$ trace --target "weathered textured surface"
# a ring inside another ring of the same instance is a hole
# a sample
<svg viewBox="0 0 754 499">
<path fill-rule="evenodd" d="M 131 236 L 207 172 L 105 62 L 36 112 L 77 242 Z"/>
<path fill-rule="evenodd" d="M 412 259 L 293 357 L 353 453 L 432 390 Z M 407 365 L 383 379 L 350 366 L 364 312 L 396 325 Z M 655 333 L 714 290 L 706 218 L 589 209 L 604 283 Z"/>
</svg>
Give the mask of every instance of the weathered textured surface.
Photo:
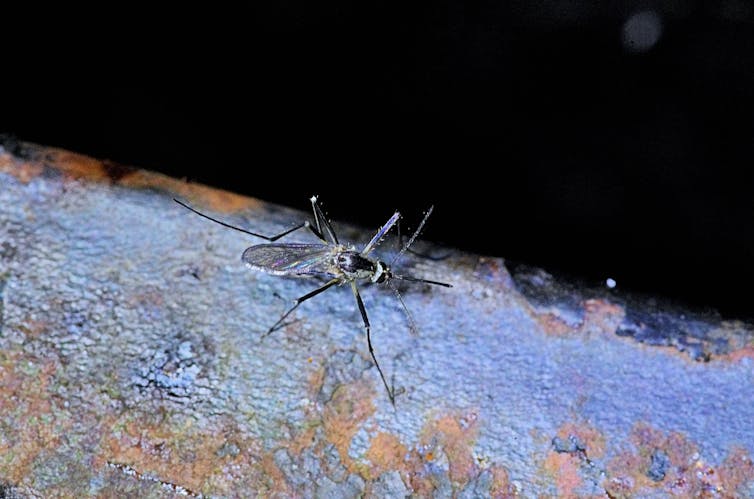
<svg viewBox="0 0 754 499">
<path fill-rule="evenodd" d="M 369 358 L 360 320 L 348 288 L 331 290 L 300 307 L 293 323 L 262 340 L 263 334 L 293 298 L 312 290 L 316 283 L 264 275 L 244 269 L 239 257 L 246 246 L 257 243 L 193 215 L 170 200 L 177 195 L 216 215 L 262 233 L 272 233 L 308 215 L 144 172 L 105 164 L 64 152 L 8 143 L 0 152 L 0 496 L 249 496 L 394 497 L 406 495 L 449 497 L 595 495 L 661 497 L 669 494 L 754 495 L 754 346 L 751 326 L 615 293 L 560 283 L 538 270 L 505 266 L 502 260 L 454 253 L 446 260 L 406 259 L 414 274 L 455 284 L 451 290 L 413 286 L 404 296 L 421 330 L 417 337 L 409 334 L 399 305 L 387 290 L 363 288 L 381 365 L 404 391 L 392 408 Z M 371 233 L 341 230 L 353 240 L 367 240 Z"/>
</svg>

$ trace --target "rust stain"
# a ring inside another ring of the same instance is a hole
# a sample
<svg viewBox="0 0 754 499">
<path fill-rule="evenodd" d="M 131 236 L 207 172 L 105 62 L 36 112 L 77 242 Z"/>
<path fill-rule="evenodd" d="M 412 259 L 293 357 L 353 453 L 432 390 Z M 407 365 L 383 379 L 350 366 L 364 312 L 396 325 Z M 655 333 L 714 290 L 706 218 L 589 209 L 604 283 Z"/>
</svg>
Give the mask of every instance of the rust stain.
<svg viewBox="0 0 754 499">
<path fill-rule="evenodd" d="M 287 448 L 292 456 L 300 456 L 305 449 L 311 448 L 313 444 L 316 444 L 316 428 L 322 425 L 317 421 L 310 421 L 305 427 L 303 431 L 301 431 L 288 443 Z"/>
<path fill-rule="evenodd" d="M 308 390 L 311 402 L 304 407 L 304 415 L 303 430 L 299 431 L 291 440 L 287 446 L 289 453 L 294 456 L 300 456 L 305 449 L 312 448 L 317 456 L 322 456 L 322 442 L 318 442 L 316 436 L 316 430 L 323 425 L 322 418 L 316 403 L 317 397 L 323 386 L 326 372 L 324 365 L 321 365 L 310 372 L 308 380 Z M 309 362 L 313 362 L 313 358 L 309 357 Z"/>
<path fill-rule="evenodd" d="M 577 491 L 584 483 L 581 474 L 582 467 L 589 464 L 591 460 L 603 457 L 606 449 L 606 440 L 603 434 L 593 427 L 587 424 L 579 424 L 572 422 L 566 422 L 558 430 L 552 441 L 552 447 L 546 456 L 542 466 L 545 473 L 553 477 L 559 496 L 564 497 L 578 497 Z"/>
<path fill-rule="evenodd" d="M 162 482 L 182 487 L 191 491 L 213 494 L 234 496 L 252 491 L 262 494 L 278 494 L 287 495 L 291 492 L 282 472 L 275 463 L 272 454 L 261 449 L 258 443 L 231 428 L 221 426 L 210 431 L 194 427 L 190 420 L 181 422 L 173 421 L 171 416 L 155 413 L 138 417 L 126 416 L 122 419 L 108 418 L 102 429 L 103 438 L 100 454 L 96 456 L 95 464 L 100 467 L 110 463 L 126 465 L 143 474 L 148 474 Z M 223 453 L 219 451 L 231 442 L 236 449 L 236 453 Z"/>
<path fill-rule="evenodd" d="M 443 458 L 447 459 L 449 477 L 455 489 L 460 489 L 479 474 L 480 470 L 473 454 L 473 447 L 478 432 L 477 415 L 474 411 L 467 414 L 447 414 L 436 418 L 431 421 L 423 428 L 418 446 L 410 451 L 407 463 L 406 475 L 415 495 L 422 497 L 432 495 L 432 491 L 436 488 L 433 466 L 433 461 L 437 461 Z"/>
<path fill-rule="evenodd" d="M 663 431 L 655 428 L 645 423 L 640 422 L 635 425 L 629 438 L 637 447 L 641 456 L 649 456 L 656 449 L 661 449 L 668 454 L 672 462 L 680 463 L 688 461 L 691 457 L 698 454 L 698 449 L 696 445 L 685 437 L 682 433 L 676 432 L 670 432 L 666 435 Z"/>
<path fill-rule="evenodd" d="M 582 302 L 583 312 L 583 318 L 577 325 L 569 324 L 557 311 L 541 310 L 524 299 L 521 302 L 523 306 L 540 326 L 546 334 L 558 336 L 563 335 L 584 334 L 591 333 L 612 335 L 618 328 L 625 315 L 625 309 L 621 306 L 602 299 L 588 299 Z M 552 307 L 558 307 L 555 303 Z"/>
<path fill-rule="evenodd" d="M 386 471 L 397 470 L 404 466 L 406 458 L 408 454 L 408 449 L 401 442 L 399 438 L 391 434 L 383 432 L 379 432 L 370 442 L 370 446 L 366 453 L 366 458 L 370 461 L 372 465 L 369 470 L 370 479 L 376 478 Z"/>
<path fill-rule="evenodd" d="M 537 312 L 532 309 L 532 314 L 539 325 L 546 334 L 553 335 L 564 335 L 577 332 L 579 330 L 573 328 L 556 314 L 551 312 Z"/>
<path fill-rule="evenodd" d="M 695 453 L 695 447 L 692 443 L 685 440 L 682 435 L 676 434 L 671 438 L 667 438 L 663 432 L 644 423 L 637 423 L 633 429 L 629 439 L 635 446 L 635 451 L 629 451 L 619 454 L 608 463 L 608 470 L 611 478 L 606 485 L 607 491 L 618 496 L 632 495 L 642 490 L 655 489 L 660 488 L 660 482 L 670 483 L 670 489 L 676 493 L 687 493 L 689 482 L 682 469 L 677 468 L 679 464 L 693 462 L 692 457 Z M 654 480 L 650 471 L 652 463 L 652 457 L 661 451 L 668 457 L 670 464 L 659 471 L 655 471 Z"/>
<path fill-rule="evenodd" d="M 719 471 L 719 475 L 721 484 L 724 494 L 732 496 L 745 486 L 754 482 L 754 462 L 751 457 L 745 449 L 738 447 L 734 447 L 724 461 Z"/>
<path fill-rule="evenodd" d="M 108 461 L 132 465 L 142 473 L 148 472 L 156 476 L 161 480 L 180 485 L 192 490 L 202 490 L 207 479 L 216 469 L 217 461 L 207 456 L 214 456 L 214 450 L 222 446 L 222 438 L 209 435 L 192 435 L 190 428 L 178 428 L 174 432 L 165 423 L 140 420 L 133 420 L 125 423 L 119 435 L 113 438 L 108 438 L 104 447 Z"/>
<path fill-rule="evenodd" d="M 246 209 L 255 209 L 261 206 L 262 202 L 244 196 L 198 184 L 177 180 L 167 176 L 143 170 L 136 170 L 118 183 L 121 185 L 136 189 L 146 188 L 161 189 L 172 193 L 176 196 L 195 204 L 201 209 L 209 209 L 216 212 L 231 213 Z"/>
<path fill-rule="evenodd" d="M 262 202 L 247 197 L 198 184 L 189 183 L 160 174 L 119 164 L 108 160 L 101 161 L 87 156 L 60 149 L 23 143 L 24 147 L 30 151 L 26 158 L 15 157 L 7 152 L 0 153 L 0 172 L 9 173 L 25 183 L 44 174 L 46 170 L 54 170 L 61 174 L 64 180 L 72 180 L 114 184 L 137 189 L 146 188 L 165 190 L 205 208 L 220 212 L 230 213 L 245 209 L 254 209 L 260 207 Z"/>
<path fill-rule="evenodd" d="M 519 496 L 515 488 L 510 482 L 508 471 L 505 468 L 495 465 L 489 468 L 492 475 L 492 483 L 490 489 L 490 497 L 494 499 L 511 499 Z"/>
<path fill-rule="evenodd" d="M 708 464 L 700 454 L 696 444 L 688 440 L 686 436 L 677 432 L 666 433 L 643 423 L 638 423 L 631 432 L 630 441 L 635 445 L 635 450 L 621 453 L 608 463 L 608 479 L 605 484 L 606 490 L 615 497 L 627 497 L 660 491 L 667 494 L 684 497 L 738 497 L 743 486 L 754 481 L 754 466 L 750 457 L 744 449 L 734 448 L 718 468 Z"/>
<path fill-rule="evenodd" d="M 476 463 L 472 451 L 477 434 L 477 416 L 475 412 L 459 417 L 449 415 L 444 416 L 437 420 L 430 426 L 429 431 L 432 436 L 431 439 L 441 443 L 449 462 L 449 473 L 452 481 L 458 483 L 466 483 L 477 474 Z"/>
<path fill-rule="evenodd" d="M 460 490 L 479 475 L 481 469 L 473 453 L 473 448 L 478 432 L 477 413 L 441 415 L 429 421 L 422 430 L 420 439 L 416 446 L 410 449 L 395 435 L 378 431 L 372 438 L 365 456 L 369 464 L 356 463 L 347 453 L 353 438 L 363 423 L 375 411 L 371 401 L 363 397 L 363 381 L 349 385 L 343 385 L 337 390 L 325 412 L 323 425 L 329 442 L 335 445 L 344 466 L 352 472 L 358 473 L 367 481 L 375 479 L 387 471 L 398 471 L 405 483 L 409 484 L 414 495 L 422 497 L 431 495 L 438 485 L 437 473 L 443 473 L 434 461 L 441 460 L 447 464 L 447 473 L 455 490 Z M 515 497 L 515 489 L 510 483 L 505 468 L 492 466 L 494 497 Z"/>
<path fill-rule="evenodd" d="M 579 471 L 581 464 L 581 460 L 579 456 L 572 454 L 550 451 L 545 459 L 543 467 L 546 473 L 553 477 L 558 491 L 558 497 L 578 497 L 576 492 L 583 484 Z"/>
<path fill-rule="evenodd" d="M 593 459 L 598 459 L 604 457 L 606 446 L 606 440 L 603 434 L 593 427 L 587 424 L 578 424 L 571 422 L 567 422 L 560 427 L 556 434 L 557 437 L 567 440 L 574 436 L 584 447 L 584 452 L 586 458 Z"/>
<path fill-rule="evenodd" d="M 327 440 L 333 444 L 337 450 L 342 464 L 351 472 L 363 472 L 363 467 L 357 465 L 349 455 L 348 450 L 354 437 L 366 419 L 370 417 L 376 410 L 371 398 L 375 395 L 373 387 L 364 381 L 360 380 L 354 383 L 341 385 L 333 392 L 332 400 L 328 403 L 323 416 L 323 425 Z"/>
<path fill-rule="evenodd" d="M 309 376 L 308 381 L 309 392 L 311 397 L 315 399 L 322 389 L 325 379 L 326 373 L 326 369 L 324 365 L 320 363 L 319 367 L 313 370 Z"/>
<path fill-rule="evenodd" d="M 0 424 L 11 429 L 0 442 L 0 475 L 11 482 L 18 483 L 29 474 L 39 455 L 59 447 L 63 436 L 71 425 L 71 420 L 68 415 L 58 410 L 48 390 L 59 364 L 49 359 L 41 359 L 16 352 L 0 352 Z"/>
<path fill-rule="evenodd" d="M 112 183 L 117 183 L 137 170 L 135 167 L 125 165 L 106 159 L 101 162 L 103 170 Z"/>
<path fill-rule="evenodd" d="M 625 309 L 621 306 L 602 299 L 589 299 L 584 302 L 584 308 L 586 313 L 586 317 L 582 328 L 582 332 L 603 332 L 611 334 L 615 332 L 625 316 Z"/>
<path fill-rule="evenodd" d="M 726 360 L 730 362 L 739 362 L 744 359 L 754 359 L 754 346 L 749 345 L 731 352 L 726 355 L 720 356 L 721 360 Z"/>
<path fill-rule="evenodd" d="M 13 483 L 22 483 L 62 445 L 64 436 L 85 431 L 88 436 L 87 450 L 82 449 L 88 464 L 47 491 L 63 496 L 78 493 L 77 484 L 86 483 L 97 475 L 123 473 L 127 480 L 141 480 L 195 493 L 229 496 L 255 495 L 289 497 L 297 494 L 275 461 L 274 453 L 236 427 L 232 419 L 219 418 L 202 425 L 171 411 L 169 407 L 154 407 L 147 411 L 134 410 L 113 414 L 105 409 L 73 414 L 63 407 L 52 388 L 59 365 L 53 360 L 36 358 L 22 352 L 0 352 L 0 424 L 16 431 L 0 441 L 0 476 Z M 416 447 L 410 450 L 397 436 L 383 432 L 376 432 L 366 453 L 367 462 L 350 459 L 348 450 L 355 435 L 375 410 L 372 399 L 363 395 L 376 392 L 370 383 L 360 380 L 355 383 L 340 386 L 320 417 L 314 404 L 309 423 L 299 434 L 279 445 L 300 456 L 304 449 L 309 449 L 324 462 L 323 450 L 333 443 L 343 465 L 368 481 L 395 469 L 418 496 L 429 495 L 438 486 L 437 473 L 446 473 L 458 491 L 479 475 L 482 469 L 472 451 L 478 430 L 477 413 L 441 415 L 427 422 Z M 492 497 L 512 497 L 516 494 L 503 467 L 492 465 L 493 482 L 491 493 Z M 120 482 L 105 480 L 100 491 L 104 496 L 117 495 Z M 317 439 L 315 430 L 321 425 L 325 439 Z M 438 468 L 439 459 L 448 464 L 446 469 Z"/>
<path fill-rule="evenodd" d="M 288 497 L 294 496 L 286 481 L 283 473 L 274 461 L 272 454 L 266 453 L 261 460 L 261 468 L 262 474 L 260 478 L 266 486 L 266 492 L 269 492 L 271 496 Z M 248 493 L 248 489 L 241 488 L 237 491 L 242 495 Z"/>
<path fill-rule="evenodd" d="M 41 175 L 44 169 L 42 165 L 23 160 L 19 160 L 7 153 L 0 153 L 0 172 L 6 173 L 14 176 L 21 182 L 25 184 L 29 183 L 31 180 Z"/>
<path fill-rule="evenodd" d="M 61 149 L 32 146 L 45 152 L 47 166 L 52 167 L 64 175 L 65 179 L 78 180 L 90 180 L 100 182 L 111 182 L 102 162 L 93 158 Z"/>
</svg>

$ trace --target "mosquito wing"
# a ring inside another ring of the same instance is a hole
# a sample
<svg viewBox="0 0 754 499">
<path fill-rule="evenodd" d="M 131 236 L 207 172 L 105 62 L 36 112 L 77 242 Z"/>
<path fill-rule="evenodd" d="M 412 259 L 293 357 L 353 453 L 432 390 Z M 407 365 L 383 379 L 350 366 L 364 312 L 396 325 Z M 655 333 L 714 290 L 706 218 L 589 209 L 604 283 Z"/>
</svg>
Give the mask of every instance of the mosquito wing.
<svg viewBox="0 0 754 499">
<path fill-rule="evenodd" d="M 263 244 L 250 247 L 245 250 L 242 257 L 243 262 L 253 269 L 276 275 L 298 276 L 319 275 L 334 275 L 332 271 L 332 250 L 330 246 L 322 244 L 305 244 L 290 243 L 286 244 Z"/>
</svg>

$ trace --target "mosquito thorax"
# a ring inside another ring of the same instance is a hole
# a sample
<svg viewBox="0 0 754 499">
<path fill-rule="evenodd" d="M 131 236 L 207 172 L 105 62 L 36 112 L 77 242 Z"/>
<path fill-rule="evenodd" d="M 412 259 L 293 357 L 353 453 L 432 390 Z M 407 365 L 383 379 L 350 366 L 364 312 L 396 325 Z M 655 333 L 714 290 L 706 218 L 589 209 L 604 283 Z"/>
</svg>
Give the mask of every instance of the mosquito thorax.
<svg viewBox="0 0 754 499">
<path fill-rule="evenodd" d="M 377 262 L 367 257 L 362 256 L 358 251 L 347 250 L 337 253 L 335 260 L 335 265 L 348 279 L 352 280 L 371 279 L 376 271 Z"/>
</svg>

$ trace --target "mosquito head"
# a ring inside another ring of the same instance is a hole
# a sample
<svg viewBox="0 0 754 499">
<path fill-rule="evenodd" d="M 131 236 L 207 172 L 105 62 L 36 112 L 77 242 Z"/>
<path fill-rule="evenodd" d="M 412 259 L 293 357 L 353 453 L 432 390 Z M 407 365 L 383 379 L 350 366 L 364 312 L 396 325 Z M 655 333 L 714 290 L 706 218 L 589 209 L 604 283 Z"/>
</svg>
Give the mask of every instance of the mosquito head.
<svg viewBox="0 0 754 499">
<path fill-rule="evenodd" d="M 393 277 L 393 275 L 389 267 L 386 263 L 381 261 L 377 261 L 374 268 L 374 272 L 371 278 L 371 282 L 376 283 L 381 283 L 385 282 Z"/>
</svg>

